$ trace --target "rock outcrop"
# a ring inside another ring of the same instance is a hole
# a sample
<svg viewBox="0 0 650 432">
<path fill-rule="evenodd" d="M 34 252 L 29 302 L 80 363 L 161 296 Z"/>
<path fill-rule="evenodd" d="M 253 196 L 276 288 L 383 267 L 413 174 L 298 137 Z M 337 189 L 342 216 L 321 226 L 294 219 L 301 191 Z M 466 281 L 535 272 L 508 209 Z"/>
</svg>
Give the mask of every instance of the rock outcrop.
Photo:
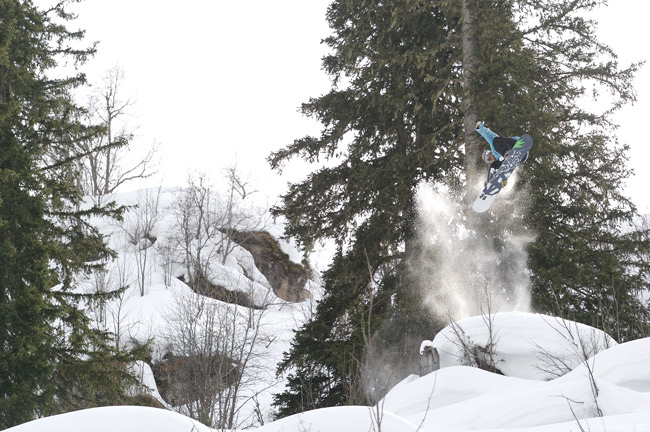
<svg viewBox="0 0 650 432">
<path fill-rule="evenodd" d="M 301 302 L 309 298 L 310 294 L 305 285 L 312 275 L 311 270 L 308 266 L 292 262 L 287 254 L 282 251 L 277 241 L 272 235 L 265 231 L 249 232 L 236 232 L 230 233 L 233 240 L 242 247 L 249 251 L 253 257 L 256 266 L 269 282 L 276 296 L 286 301 L 295 302 Z"/>
</svg>

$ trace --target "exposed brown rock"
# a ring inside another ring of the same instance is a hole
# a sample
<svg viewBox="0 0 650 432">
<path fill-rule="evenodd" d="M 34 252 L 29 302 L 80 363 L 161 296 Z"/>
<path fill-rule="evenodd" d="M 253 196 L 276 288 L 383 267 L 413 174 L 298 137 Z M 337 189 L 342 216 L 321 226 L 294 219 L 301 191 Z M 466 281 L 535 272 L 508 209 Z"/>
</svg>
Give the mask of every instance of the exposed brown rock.
<svg viewBox="0 0 650 432">
<path fill-rule="evenodd" d="M 198 273 L 193 280 L 187 282 L 191 289 L 198 294 L 232 304 L 235 304 L 249 308 L 256 309 L 260 309 L 261 305 L 256 305 L 249 297 L 246 293 L 235 290 L 230 290 L 223 286 L 215 284 L 210 281 L 205 277 Z"/>
<path fill-rule="evenodd" d="M 286 301 L 295 302 L 302 302 L 310 297 L 309 291 L 305 289 L 305 285 L 312 275 L 308 266 L 292 262 L 287 254 L 282 251 L 277 241 L 266 231 L 248 232 L 234 232 L 230 234 L 233 240 L 242 247 L 249 251 L 253 257 L 256 266 L 269 282 L 276 296 Z"/>
<path fill-rule="evenodd" d="M 152 369 L 158 390 L 164 400 L 173 405 L 178 406 L 204 398 L 213 396 L 215 392 L 221 391 L 230 386 L 238 379 L 241 372 L 239 363 L 221 354 L 214 354 L 207 356 L 199 354 L 190 356 L 180 356 L 167 352 L 162 359 L 152 365 Z"/>
<path fill-rule="evenodd" d="M 152 396 L 148 394 L 141 394 L 134 397 L 134 403 L 140 406 L 152 407 L 156 408 L 165 409 L 167 408 L 159 401 Z"/>
</svg>

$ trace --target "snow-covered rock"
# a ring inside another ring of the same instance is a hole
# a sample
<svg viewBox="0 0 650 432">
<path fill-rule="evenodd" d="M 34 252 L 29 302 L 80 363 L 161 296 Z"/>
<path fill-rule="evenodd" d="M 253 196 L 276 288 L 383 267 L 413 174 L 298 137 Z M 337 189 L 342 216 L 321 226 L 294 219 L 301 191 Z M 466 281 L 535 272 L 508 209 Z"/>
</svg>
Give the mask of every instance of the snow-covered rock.
<svg viewBox="0 0 650 432">
<path fill-rule="evenodd" d="M 586 325 L 546 315 L 516 312 L 505 312 L 491 315 L 466 318 L 450 325 L 437 334 L 433 341 L 424 341 L 423 346 L 435 347 L 440 357 L 440 367 L 463 365 L 476 366 L 477 362 L 485 361 L 490 362 L 500 371 L 507 376 L 546 381 L 561 376 L 577 367 L 586 359 L 617 344 L 610 336 L 599 330 Z"/>
</svg>

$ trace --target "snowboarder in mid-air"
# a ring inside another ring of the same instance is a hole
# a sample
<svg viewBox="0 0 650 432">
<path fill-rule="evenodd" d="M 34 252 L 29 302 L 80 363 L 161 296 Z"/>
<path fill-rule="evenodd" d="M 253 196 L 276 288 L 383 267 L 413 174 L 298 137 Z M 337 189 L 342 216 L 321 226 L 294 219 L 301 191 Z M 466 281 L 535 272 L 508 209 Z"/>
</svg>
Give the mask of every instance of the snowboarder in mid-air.
<svg viewBox="0 0 650 432">
<path fill-rule="evenodd" d="M 508 138 L 500 136 L 485 126 L 483 120 L 476 123 L 476 131 L 487 141 L 490 146 L 491 150 L 485 150 L 482 154 L 482 158 L 485 163 L 489 165 L 487 179 L 484 185 L 487 185 L 497 171 L 501 166 L 503 162 L 517 142 L 521 138 L 517 136 Z M 525 162 L 528 156 L 527 152 L 525 156 L 520 163 Z"/>
<path fill-rule="evenodd" d="M 487 211 L 490 207 L 496 196 L 506 184 L 508 179 L 517 166 L 526 160 L 533 143 L 531 135 L 526 134 L 521 137 L 511 137 L 509 138 L 501 137 L 484 126 L 483 122 L 479 121 L 476 126 L 476 131 L 487 141 L 490 146 L 490 150 L 485 150 L 482 155 L 482 159 L 489 165 L 487 181 L 484 184 L 484 188 L 472 205 L 473 210 L 479 213 Z"/>
</svg>

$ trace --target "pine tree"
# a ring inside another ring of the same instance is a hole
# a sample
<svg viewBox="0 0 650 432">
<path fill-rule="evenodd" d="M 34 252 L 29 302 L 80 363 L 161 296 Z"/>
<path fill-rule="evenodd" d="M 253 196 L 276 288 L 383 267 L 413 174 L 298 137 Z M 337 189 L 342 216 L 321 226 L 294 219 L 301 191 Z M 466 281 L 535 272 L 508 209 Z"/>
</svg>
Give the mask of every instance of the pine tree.
<svg viewBox="0 0 650 432">
<path fill-rule="evenodd" d="M 279 371 L 289 373 L 289 389 L 275 398 L 280 416 L 322 406 L 365 402 L 364 375 L 369 351 L 389 359 L 399 338 L 406 353 L 418 352 L 415 342 L 447 317 L 428 317 L 415 284 L 407 270 L 409 257 L 431 252 L 417 243 L 414 195 L 419 182 L 447 183 L 456 194 L 473 199 L 470 191 L 479 174 L 480 141 L 474 140 L 473 119 L 484 119 L 503 135 L 531 134 L 536 142 L 530 159 L 519 172 L 518 192 L 528 191 L 529 207 L 506 207 L 482 219 L 469 212 L 458 218 L 468 231 L 507 255 L 505 237 L 534 233 L 529 261 L 536 311 L 557 313 L 599 327 L 615 328 L 622 338 L 634 337 L 634 317 L 648 325 L 648 313 L 635 295 L 647 286 L 648 231 L 622 231 L 637 215 L 633 205 L 620 190 L 623 180 L 630 174 L 625 165 L 625 148 L 611 134 L 610 112 L 594 114 L 580 105 L 595 83 L 612 92 L 615 108 L 635 99 L 631 82 L 638 65 L 620 70 L 613 53 L 595 39 L 595 25 L 583 17 L 599 1 L 491 0 L 381 2 L 342 0 L 331 3 L 327 16 L 333 35 L 325 40 L 333 52 L 322 62 L 334 85 L 330 92 L 303 105 L 302 112 L 324 124 L 321 137 L 304 137 L 268 158 L 277 170 L 294 155 L 313 163 L 327 161 L 304 181 L 291 186 L 274 213 L 288 218 L 287 235 L 297 238 L 306 249 L 321 239 L 333 239 L 339 247 L 338 255 L 324 275 L 325 295 L 312 319 L 298 333 Z M 507 278 L 507 261 L 494 268 L 495 277 Z M 605 307 L 617 312 L 601 317 Z"/>
<path fill-rule="evenodd" d="M 336 166 L 319 169 L 305 181 L 291 186 L 276 214 L 282 214 L 291 222 L 287 234 L 299 239 L 306 248 L 323 237 L 335 239 L 340 249 L 337 258 L 325 275 L 326 297 L 320 302 L 315 319 L 298 333 L 291 353 L 285 361 L 284 367 L 300 365 L 296 374 L 290 377 L 295 388 L 277 398 L 283 414 L 313 407 L 355 402 L 372 403 L 376 398 L 366 392 L 361 378 L 368 370 L 368 362 L 377 362 L 389 352 L 404 360 L 404 368 L 413 371 L 421 336 L 432 332 L 437 324 L 423 309 L 421 296 L 411 285 L 402 259 L 412 243 L 415 218 L 415 186 L 424 179 L 447 179 L 455 183 L 461 171 L 462 156 L 458 148 L 461 125 L 454 121 L 460 109 L 455 90 L 459 85 L 453 66 L 457 60 L 446 30 L 447 18 L 433 2 L 409 0 L 387 4 L 373 2 L 341 1 L 332 3 L 328 11 L 328 20 L 335 33 L 325 41 L 334 52 L 323 60 L 325 69 L 341 87 L 302 106 L 303 114 L 320 119 L 325 127 L 322 136 L 301 138 L 286 149 L 271 156 L 271 165 L 278 167 L 295 154 L 315 162 L 322 154 Z M 413 311 L 406 319 L 402 313 L 407 310 Z M 372 387 L 390 385 L 385 381 Z M 372 357 L 368 347 L 376 347 Z M 387 382 L 399 378 L 388 376 Z"/>
<path fill-rule="evenodd" d="M 584 17 L 602 1 L 552 1 L 527 0 L 515 2 L 476 2 L 479 14 L 486 19 L 480 25 L 481 41 L 478 82 L 473 83 L 477 109 L 493 124 L 499 124 L 514 134 L 524 126 L 535 138 L 534 157 L 523 171 L 523 185 L 534 198 L 523 222 L 537 236 L 530 249 L 529 268 L 532 273 L 533 306 L 536 311 L 563 316 L 609 331 L 621 341 L 642 336 L 650 321 L 647 308 L 643 306 L 638 295 L 648 284 L 648 267 L 642 258 L 648 254 L 648 231 L 631 227 L 637 215 L 634 205 L 620 190 L 631 172 L 626 166 L 629 147 L 619 143 L 614 134 L 616 127 L 610 120 L 612 113 L 625 103 L 635 102 L 632 81 L 639 64 L 620 69 L 614 52 L 596 39 L 597 24 Z M 601 113 L 584 108 L 593 91 L 599 101 L 613 101 Z M 497 19 L 513 24 L 498 27 L 487 24 Z"/>
<path fill-rule="evenodd" d="M 37 417 L 104 403 L 118 403 L 125 399 L 124 389 L 135 382 L 125 370 L 125 363 L 132 360 L 132 354 L 112 351 L 108 334 L 93 329 L 81 306 L 84 296 L 74 292 L 76 275 L 95 269 L 112 256 L 98 232 L 87 220 L 94 216 L 119 216 L 119 210 L 113 206 L 82 209 L 80 192 L 74 187 L 73 163 L 79 156 L 75 143 L 83 137 L 100 132 L 97 128 L 85 126 L 76 121 L 79 110 L 70 97 L 72 89 L 85 83 L 82 74 L 64 78 L 50 78 L 47 73 L 66 57 L 80 63 L 94 53 L 94 48 L 76 48 L 83 32 L 69 32 L 61 22 L 71 18 L 60 3 L 43 12 L 28 1 L 0 0 L 0 164 L 0 347 L 0 428 L 6 428 Z"/>
</svg>

